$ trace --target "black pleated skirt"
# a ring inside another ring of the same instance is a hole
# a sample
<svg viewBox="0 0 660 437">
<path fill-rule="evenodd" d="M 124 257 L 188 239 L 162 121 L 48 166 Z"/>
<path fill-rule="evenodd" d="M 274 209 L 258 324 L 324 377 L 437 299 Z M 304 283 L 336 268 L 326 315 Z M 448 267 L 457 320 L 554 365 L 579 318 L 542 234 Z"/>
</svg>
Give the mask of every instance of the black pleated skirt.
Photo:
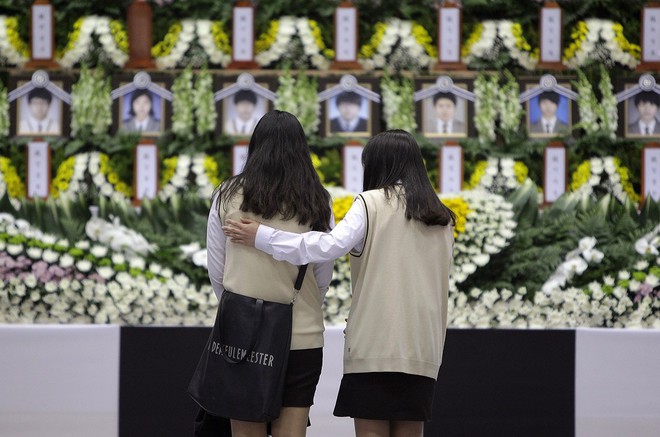
<svg viewBox="0 0 660 437">
<path fill-rule="evenodd" d="M 344 374 L 342 379 L 334 412 L 334 416 L 378 420 L 427 421 L 431 419 L 433 397 L 435 385 L 435 380 L 431 378 L 415 375 L 393 372 L 375 372 L 373 373 L 358 373 Z"/>
</svg>

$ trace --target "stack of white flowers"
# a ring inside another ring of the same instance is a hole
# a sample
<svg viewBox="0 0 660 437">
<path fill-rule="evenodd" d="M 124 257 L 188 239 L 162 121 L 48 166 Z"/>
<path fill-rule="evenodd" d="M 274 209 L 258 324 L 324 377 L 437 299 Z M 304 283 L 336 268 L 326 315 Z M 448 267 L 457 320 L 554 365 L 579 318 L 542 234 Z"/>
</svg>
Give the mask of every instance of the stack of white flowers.
<svg viewBox="0 0 660 437">
<path fill-rule="evenodd" d="M 324 312 L 326 321 L 333 325 L 340 325 L 345 323 L 352 303 L 351 294 L 351 283 L 350 266 L 347 255 L 336 260 L 333 277 L 328 291 L 325 296 L 324 303 Z"/>
<path fill-rule="evenodd" d="M 216 126 L 217 112 L 215 109 L 215 104 L 213 88 L 213 79 L 207 69 L 203 69 L 197 76 L 193 93 L 193 104 L 196 122 L 196 130 L 198 135 L 202 135 L 213 132 Z"/>
<path fill-rule="evenodd" d="M 93 34 L 97 35 L 102 48 L 105 53 L 116 66 L 122 67 L 128 59 L 128 55 L 118 47 L 112 35 L 110 27 L 110 19 L 107 17 L 93 16 L 88 16 L 83 18 L 77 40 L 75 42 L 74 48 L 64 53 L 58 63 L 66 68 L 70 68 L 82 59 L 91 49 Z"/>
<path fill-rule="evenodd" d="M 318 99 L 317 83 L 315 79 L 307 78 L 300 73 L 295 79 L 288 69 L 278 77 L 279 85 L 277 91 L 277 97 L 274 104 L 276 109 L 289 112 L 296 116 L 299 120 L 307 137 L 317 133 L 320 122 L 320 107 Z"/>
<path fill-rule="evenodd" d="M 600 126 L 603 132 L 608 133 L 611 139 L 616 139 L 616 132 L 618 124 L 618 112 L 617 107 L 618 103 L 616 97 L 613 92 L 613 87 L 609 72 L 602 64 L 601 66 L 601 79 L 599 83 L 599 87 L 602 96 L 601 103 L 599 107 Z"/>
<path fill-rule="evenodd" d="M 600 263 L 605 255 L 594 247 L 598 241 L 593 237 L 583 237 L 578 244 L 578 248 L 572 251 L 567 254 L 563 263 L 559 265 L 555 271 L 543 285 L 541 290 L 548 295 L 554 290 L 559 290 L 567 285 L 574 277 L 583 274 L 590 264 Z"/>
<path fill-rule="evenodd" d="M 7 21 L 8 17 L 0 14 L 0 57 L 5 58 L 8 64 L 13 65 L 21 66 L 29 60 L 22 56 L 12 45 L 9 38 L 7 28 Z"/>
<path fill-rule="evenodd" d="M 412 81 L 404 77 L 400 81 L 387 77 L 381 81 L 381 85 L 383 108 L 384 118 L 388 129 L 402 129 L 414 133 L 417 128 L 415 117 L 414 98 L 414 87 Z"/>
<path fill-rule="evenodd" d="M 586 40 L 582 42 L 573 57 L 564 61 L 565 65 L 574 69 L 586 65 L 595 60 L 604 62 L 608 64 L 618 63 L 631 69 L 633 69 L 638 65 L 639 61 L 629 53 L 624 52 L 616 39 L 616 33 L 614 29 L 615 23 L 610 20 L 594 19 L 587 19 L 585 22 L 587 26 Z"/>
<path fill-rule="evenodd" d="M 75 161 L 71 178 L 68 182 L 66 190 L 60 191 L 60 196 L 73 196 L 82 190 L 86 190 L 86 185 L 84 182 L 85 176 L 89 165 L 90 153 L 82 153 L 74 156 Z"/>
<path fill-rule="evenodd" d="M 424 48 L 413 35 L 413 22 L 396 18 L 391 18 L 386 21 L 386 29 L 373 57 L 369 59 L 360 59 L 360 63 L 368 70 L 387 68 L 391 70 L 398 71 L 403 69 L 412 70 L 430 67 L 436 60 L 429 56 Z"/>
<path fill-rule="evenodd" d="M 193 140 L 195 126 L 193 104 L 193 76 L 192 69 L 188 67 L 175 79 L 172 88 L 173 93 L 172 108 L 172 132 L 178 136 L 189 140 Z"/>
<path fill-rule="evenodd" d="M 475 126 L 478 132 L 478 137 L 480 142 L 485 143 L 495 141 L 496 137 L 495 129 L 497 113 L 497 101 L 499 96 L 498 85 L 498 78 L 494 76 L 479 75 L 474 83 L 475 101 L 475 114 L 474 118 Z"/>
<path fill-rule="evenodd" d="M 7 88 L 0 81 L 0 136 L 5 137 L 9 135 L 9 128 L 10 124 L 9 115 L 9 106 Z"/>
<path fill-rule="evenodd" d="M 519 101 L 519 85 L 517 79 L 509 71 L 505 71 L 504 75 L 507 80 L 506 84 L 499 90 L 499 95 L 497 99 L 497 111 L 499 115 L 501 129 L 509 131 L 517 131 L 520 126 L 520 121 L 524 113 L 523 108 Z"/>
<path fill-rule="evenodd" d="M 580 118 L 579 125 L 586 133 L 591 134 L 599 132 L 600 128 L 598 121 L 598 102 L 592 86 L 584 73 L 578 70 L 578 80 L 576 84 L 578 99 L 577 101 Z"/>
<path fill-rule="evenodd" d="M 72 136 L 76 136 L 84 127 L 90 128 L 92 133 L 96 135 L 106 133 L 112 122 L 112 100 L 110 90 L 110 83 L 108 79 L 103 76 L 103 72 L 99 69 L 92 71 L 84 67 L 81 71 L 79 80 L 72 87 L 71 102 L 72 119 L 71 124 Z"/>
<path fill-rule="evenodd" d="M 509 20 L 488 20 L 481 23 L 483 27 L 480 37 L 475 43 L 471 45 L 469 53 L 464 57 L 463 62 L 468 64 L 477 59 L 482 59 L 490 61 L 497 59 L 502 48 L 507 50 L 512 59 L 516 60 L 522 67 L 528 70 L 533 70 L 537 64 L 538 60 L 532 58 L 528 52 L 522 51 L 516 45 L 517 40 L 512 30 L 514 23 Z"/>
<path fill-rule="evenodd" d="M 517 226 L 512 208 L 512 204 L 508 202 L 501 196 L 480 191 L 463 191 L 460 196 L 469 204 L 469 211 L 465 225 L 465 231 L 459 234 L 455 241 L 454 248 L 454 262 L 450 280 L 456 283 L 461 283 L 479 267 L 485 266 L 490 261 L 490 257 L 498 253 L 507 246 L 515 234 L 514 231 Z"/>
<path fill-rule="evenodd" d="M 284 16 L 279 19 L 278 33 L 275 40 L 268 49 L 256 55 L 255 59 L 260 66 L 267 66 L 282 59 L 288 52 L 294 36 L 298 38 L 302 44 L 303 52 L 311 64 L 313 66 L 321 70 L 326 70 L 329 66 L 329 61 L 323 55 L 313 35 L 311 27 L 307 18 L 299 18 L 288 16 Z"/>
</svg>

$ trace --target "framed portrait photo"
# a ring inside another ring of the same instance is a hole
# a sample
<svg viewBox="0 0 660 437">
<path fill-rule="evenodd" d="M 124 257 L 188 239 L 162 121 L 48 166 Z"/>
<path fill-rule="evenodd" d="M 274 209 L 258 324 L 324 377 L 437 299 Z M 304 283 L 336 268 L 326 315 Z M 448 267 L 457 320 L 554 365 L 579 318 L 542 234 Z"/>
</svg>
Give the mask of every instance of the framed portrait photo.
<svg viewBox="0 0 660 437">
<path fill-rule="evenodd" d="M 428 138 L 463 138 L 468 136 L 469 125 L 468 102 L 465 98 L 460 97 L 449 91 L 438 91 L 429 97 L 421 101 L 421 114 L 418 118 L 418 123 L 424 136 Z M 422 89 L 427 89 L 435 86 L 435 82 L 431 83 L 422 84 Z M 456 84 L 456 86 L 467 90 L 467 84 Z"/>
<path fill-rule="evenodd" d="M 529 137 L 543 138 L 550 138 L 567 135 L 571 132 L 572 126 L 572 105 L 571 100 L 555 91 L 544 91 L 526 102 L 527 125 L 527 129 Z M 566 83 L 559 84 L 566 88 L 570 88 L 570 84 Z M 534 88 L 530 84 L 527 89 Z"/>
<path fill-rule="evenodd" d="M 62 100 L 55 96 L 52 92 L 45 88 L 35 87 L 24 95 L 17 99 L 17 115 L 16 136 L 63 136 L 63 119 L 64 106 Z M 63 83 L 56 81 L 51 82 L 61 88 Z M 18 82 L 18 86 L 25 85 L 26 81 Z"/>
<path fill-rule="evenodd" d="M 325 130 L 326 136 L 365 137 L 369 137 L 373 131 L 372 120 L 373 117 L 371 101 L 357 92 L 350 90 L 345 90 L 325 101 Z M 368 85 L 361 85 L 367 88 L 372 88 Z M 335 85 L 327 85 L 327 89 Z"/>
<path fill-rule="evenodd" d="M 250 89 L 240 89 L 240 90 L 222 100 L 222 116 L 219 121 L 221 122 L 222 133 L 229 136 L 244 137 L 250 137 L 252 134 L 257 123 L 269 110 L 271 105 L 269 100 Z M 259 83 L 262 87 L 269 88 L 268 83 Z M 225 83 L 224 88 L 231 85 L 234 83 Z"/>
<path fill-rule="evenodd" d="M 166 116 L 165 107 L 165 100 L 158 94 L 148 89 L 136 89 L 118 98 L 118 130 L 121 132 L 139 132 L 141 136 L 150 137 L 158 137 L 165 129 L 165 120 Z"/>
<path fill-rule="evenodd" d="M 624 136 L 629 138 L 652 139 L 657 140 L 660 136 L 660 95 L 651 89 L 650 91 L 642 91 L 629 98 L 624 101 Z M 630 88 L 635 85 L 629 83 L 625 88 Z"/>
</svg>

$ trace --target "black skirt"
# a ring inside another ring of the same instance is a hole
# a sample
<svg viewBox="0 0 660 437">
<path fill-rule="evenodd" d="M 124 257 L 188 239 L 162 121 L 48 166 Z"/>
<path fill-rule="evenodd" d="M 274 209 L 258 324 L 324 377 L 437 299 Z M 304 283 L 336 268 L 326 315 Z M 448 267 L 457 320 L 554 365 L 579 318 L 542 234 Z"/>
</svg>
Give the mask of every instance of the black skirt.
<svg viewBox="0 0 660 437">
<path fill-rule="evenodd" d="M 321 373 L 323 357 L 322 348 L 314 349 L 291 350 L 287 367 L 282 407 L 310 407 L 313 403 L 315 392 Z"/>
<path fill-rule="evenodd" d="M 375 420 L 428 421 L 431 417 L 435 380 L 431 378 L 415 375 L 393 372 L 376 372 L 372 373 L 352 373 L 343 375 L 335 408 L 333 415 L 340 417 L 348 417 Z"/>
</svg>

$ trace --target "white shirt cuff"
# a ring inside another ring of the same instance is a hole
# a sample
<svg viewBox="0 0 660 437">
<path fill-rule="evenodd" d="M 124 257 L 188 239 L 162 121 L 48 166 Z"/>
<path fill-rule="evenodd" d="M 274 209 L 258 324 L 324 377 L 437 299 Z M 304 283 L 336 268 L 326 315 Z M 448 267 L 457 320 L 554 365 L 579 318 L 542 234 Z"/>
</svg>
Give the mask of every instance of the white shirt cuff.
<svg viewBox="0 0 660 437">
<path fill-rule="evenodd" d="M 270 255 L 273 255 L 273 250 L 270 244 L 270 240 L 275 229 L 270 227 L 266 225 L 260 224 L 257 230 L 255 238 L 255 248 L 264 252 Z"/>
</svg>

